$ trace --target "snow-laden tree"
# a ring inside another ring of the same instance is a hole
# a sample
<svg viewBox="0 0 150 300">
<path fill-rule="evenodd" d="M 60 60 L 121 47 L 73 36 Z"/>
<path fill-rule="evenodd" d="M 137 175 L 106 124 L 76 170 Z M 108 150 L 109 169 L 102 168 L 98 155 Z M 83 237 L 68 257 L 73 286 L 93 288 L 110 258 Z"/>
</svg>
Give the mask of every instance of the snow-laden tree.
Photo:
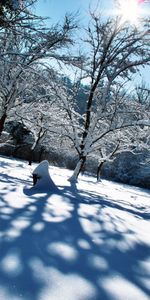
<svg viewBox="0 0 150 300">
<path fill-rule="evenodd" d="M 136 154 L 141 153 L 142 147 L 140 147 L 140 138 L 141 130 L 143 135 L 144 136 L 145 136 L 145 132 L 144 135 L 143 132 L 139 127 L 134 127 L 133 125 L 133 127 L 120 130 L 113 133 L 108 134 L 108 136 L 104 137 L 99 144 L 99 151 L 96 151 L 93 155 L 95 159 L 97 159 L 98 163 L 97 172 L 97 181 L 101 181 L 101 174 L 104 166 L 106 162 L 113 162 L 117 157 L 119 155 L 124 152 L 126 153 L 129 152 L 133 154 L 134 155 L 138 155 Z M 142 136 L 141 139 L 142 141 Z"/>
<path fill-rule="evenodd" d="M 8 28 L 8 27 L 14 30 L 14 25 L 21 26 L 22 26 L 22 20 L 26 21 L 26 25 L 27 23 L 27 19 L 28 21 L 31 20 L 33 17 L 33 15 L 30 10 L 30 6 L 31 6 L 37 1 L 35 0 L 0 0 L 0 28 Z"/>
<path fill-rule="evenodd" d="M 19 34 L 24 33 L 20 31 L 21 27 L 22 29 L 27 28 L 33 30 L 33 28 L 38 31 L 39 29 L 39 21 L 45 20 L 43 19 L 45 18 L 35 15 L 34 9 L 33 11 L 34 6 L 38 0 L 0 0 L 0 30 L 2 30 L 6 28 L 13 31 L 14 32 L 15 30 L 17 34 L 19 30 Z"/>
<path fill-rule="evenodd" d="M 7 16 L 5 15 L 9 13 L 8 12 L 10 13 L 11 11 L 12 13 L 15 12 L 16 10 L 20 10 L 18 9 L 24 4 L 22 3 L 26 1 L 18 0 L 0 0 L 0 16 L 4 16 L 2 17 Z"/>
<path fill-rule="evenodd" d="M 132 126 L 128 128 L 128 126 L 120 131 L 116 131 L 115 134 L 106 136 L 104 140 L 102 139 L 100 148 L 99 152 L 99 156 L 98 160 L 99 162 L 97 170 L 97 180 L 100 180 L 101 173 L 103 166 L 107 161 L 111 162 L 115 160 L 118 154 L 120 154 L 123 152 L 128 153 L 132 153 L 133 157 L 138 155 L 142 156 L 142 165 L 146 164 L 150 162 L 150 153 L 149 149 L 150 145 L 150 141 L 149 126 L 144 126 L 144 123 L 139 126 Z M 138 115 L 138 119 L 143 116 L 147 118 L 147 121 L 150 117 L 150 92 L 149 87 L 143 81 L 142 84 L 136 86 L 132 94 L 132 101 L 136 105 L 139 112 L 139 116 L 133 109 L 131 116 L 128 114 L 128 121 L 133 121 Z M 123 104 L 129 104 L 129 100 L 127 99 Z M 129 94 L 128 98 L 131 98 Z M 143 122 L 143 120 L 140 121 Z"/>
<path fill-rule="evenodd" d="M 32 146 L 30 141 L 30 147 L 29 164 L 31 164 L 34 159 L 34 153 L 38 145 L 46 147 L 51 143 L 52 137 L 55 144 L 57 144 L 56 139 L 61 138 L 63 130 L 62 129 L 62 124 L 65 124 L 65 114 L 63 109 L 61 109 L 60 99 L 65 96 L 64 92 L 63 85 L 58 74 L 49 68 L 42 70 L 40 66 L 36 73 L 32 73 L 30 79 L 26 84 L 26 87 L 24 91 L 23 96 L 24 101 L 19 103 L 17 106 L 12 108 L 9 114 L 9 120 L 13 121 L 15 119 L 19 125 L 20 121 L 26 129 L 31 133 L 32 137 Z M 35 84 L 33 85 L 33 81 Z"/>
<path fill-rule="evenodd" d="M 16 114 L 16 119 L 23 124 L 23 125 L 32 135 L 33 139 L 33 143 L 31 146 L 28 160 L 29 164 L 30 166 L 34 160 L 34 154 L 35 148 L 40 144 L 38 143 L 42 143 L 45 137 L 47 130 L 45 126 L 44 126 L 47 121 L 47 119 L 41 106 L 39 109 L 39 104 L 33 103 L 29 105 L 24 104 L 20 113 L 15 112 Z"/>
<path fill-rule="evenodd" d="M 135 136 L 138 135 L 139 137 L 138 141 L 137 146 L 139 149 L 139 150 L 144 149 L 150 151 L 150 109 L 150 89 L 148 85 L 144 82 L 141 82 L 143 83 L 137 85 L 135 89 L 135 93 L 134 96 L 136 100 L 142 108 L 144 112 L 144 118 L 139 121 L 139 125 L 138 129 L 135 134 Z M 148 160 L 150 163 L 150 159 L 148 159 Z M 150 158 L 150 154 L 149 152 L 149 156 Z M 147 160 L 145 161 L 146 163 L 147 161 Z"/>
<path fill-rule="evenodd" d="M 141 25 L 137 28 L 127 23 L 121 23 L 119 17 L 107 19 L 95 14 L 91 14 L 91 21 L 86 31 L 87 37 L 84 41 L 84 49 L 87 49 L 86 59 L 82 69 L 83 77 L 89 79 L 89 89 L 87 90 L 86 105 L 85 111 L 83 115 L 79 115 L 74 103 L 70 102 L 70 93 L 64 101 L 64 108 L 67 113 L 70 127 L 70 131 L 67 136 L 72 140 L 79 157 L 78 163 L 70 180 L 76 180 L 85 163 L 88 156 L 100 148 L 103 139 L 111 140 L 114 135 L 118 132 L 138 125 L 145 115 L 144 107 L 137 102 L 128 94 L 128 99 L 124 95 L 125 83 L 131 80 L 133 75 L 139 71 L 139 67 L 145 66 L 150 63 L 149 48 L 149 35 L 148 20 L 145 19 L 141 20 Z M 126 89 L 129 87 L 126 84 Z"/>
<path fill-rule="evenodd" d="M 0 73 L 0 101 L 1 105 L 0 114 L 1 112 L 0 121 L 0 134 L 2 132 L 7 115 L 11 108 L 22 99 L 23 92 L 26 87 L 26 83 L 32 75 L 33 71 L 37 73 L 38 65 L 43 63 L 43 59 L 55 60 L 56 62 L 75 63 L 79 58 L 69 56 L 65 53 L 65 49 L 72 43 L 72 31 L 76 26 L 71 16 L 69 17 L 66 16 L 63 25 L 58 24 L 49 28 L 45 28 L 43 23 L 36 17 L 25 23 L 24 17 L 22 20 L 22 27 L 18 27 L 15 23 L 13 32 L 11 28 L 3 29 L 0 33 L 0 66 L 1 64 Z M 34 84 L 32 80 L 33 86 L 34 88 Z"/>
</svg>

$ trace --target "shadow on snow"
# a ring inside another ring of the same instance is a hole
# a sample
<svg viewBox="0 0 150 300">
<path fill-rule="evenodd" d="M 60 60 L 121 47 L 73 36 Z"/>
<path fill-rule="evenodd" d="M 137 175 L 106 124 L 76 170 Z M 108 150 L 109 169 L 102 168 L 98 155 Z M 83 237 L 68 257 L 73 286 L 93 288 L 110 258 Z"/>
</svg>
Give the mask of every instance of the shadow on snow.
<svg viewBox="0 0 150 300">
<path fill-rule="evenodd" d="M 128 213 L 137 217 L 145 218 L 144 212 L 142 216 L 142 211 L 134 212 L 134 209 L 127 208 L 107 198 L 101 197 L 84 191 L 84 195 L 77 188 L 75 184 L 69 187 L 67 186 L 56 192 L 37 194 L 33 190 L 30 194 L 29 200 L 23 207 L 15 209 L 5 202 L 4 197 L 7 194 L 8 190 L 1 191 L 0 196 L 1 207 L 0 212 L 0 285 L 7 294 L 8 299 L 38 300 L 43 299 L 51 300 L 55 298 L 41 298 L 42 290 L 47 288 L 51 290 L 59 288 L 59 284 L 55 283 L 55 276 L 61 279 L 64 275 L 65 282 L 69 290 L 70 278 L 80 278 L 80 282 L 84 281 L 83 289 L 90 286 L 88 294 L 84 295 L 80 298 L 76 297 L 76 300 L 107 300 L 114 299 L 107 289 L 109 285 L 105 285 L 106 279 L 114 280 L 119 276 L 141 290 L 144 295 L 148 297 L 149 293 L 148 287 L 139 279 L 148 280 L 148 274 L 144 273 L 140 267 L 140 262 L 147 259 L 149 254 L 148 246 L 136 240 L 134 229 L 128 228 L 120 215 L 114 215 L 110 211 L 105 212 L 105 208 L 116 209 Z M 2 179 L 12 185 L 9 190 L 15 192 L 15 185 L 20 184 L 20 179 L 2 175 Z M 120 245 L 128 242 L 124 240 L 124 235 L 130 235 L 135 241 L 133 245 L 128 247 L 124 250 Z M 118 222 L 124 228 L 118 230 Z M 78 290 L 78 280 L 74 284 Z M 89 205 L 92 209 L 93 213 L 88 209 Z M 67 299 L 75 299 L 73 296 Z M 111 226 L 114 230 L 110 230 Z"/>
</svg>

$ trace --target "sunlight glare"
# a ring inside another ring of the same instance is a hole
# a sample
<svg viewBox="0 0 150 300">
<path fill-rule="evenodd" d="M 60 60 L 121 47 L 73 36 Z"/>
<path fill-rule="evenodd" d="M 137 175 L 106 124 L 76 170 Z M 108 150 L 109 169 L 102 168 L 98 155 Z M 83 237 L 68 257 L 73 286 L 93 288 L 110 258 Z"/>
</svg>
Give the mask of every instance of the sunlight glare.
<svg viewBox="0 0 150 300">
<path fill-rule="evenodd" d="M 127 21 L 134 25 L 136 25 L 138 22 L 139 17 L 141 13 L 141 9 L 137 0 L 119 0 L 118 3 L 118 11 L 121 16 L 122 20 L 122 22 L 126 22 Z"/>
</svg>

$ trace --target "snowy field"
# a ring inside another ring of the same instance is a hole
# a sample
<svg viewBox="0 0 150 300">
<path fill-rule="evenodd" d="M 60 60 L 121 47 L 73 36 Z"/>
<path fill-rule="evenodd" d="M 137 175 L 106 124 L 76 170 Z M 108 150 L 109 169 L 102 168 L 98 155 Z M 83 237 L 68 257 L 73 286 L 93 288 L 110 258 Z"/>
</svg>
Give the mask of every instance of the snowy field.
<svg viewBox="0 0 150 300">
<path fill-rule="evenodd" d="M 106 181 L 96 184 L 94 178 L 86 176 L 81 176 L 77 185 L 71 185 L 67 179 L 71 175 L 71 171 L 53 167 L 49 169 L 52 179 L 59 189 L 41 193 L 32 189 L 32 178 L 31 174 L 36 165 L 29 167 L 26 162 L 0 157 L 0 300 L 146 300 L 150 299 L 150 191 Z"/>
</svg>

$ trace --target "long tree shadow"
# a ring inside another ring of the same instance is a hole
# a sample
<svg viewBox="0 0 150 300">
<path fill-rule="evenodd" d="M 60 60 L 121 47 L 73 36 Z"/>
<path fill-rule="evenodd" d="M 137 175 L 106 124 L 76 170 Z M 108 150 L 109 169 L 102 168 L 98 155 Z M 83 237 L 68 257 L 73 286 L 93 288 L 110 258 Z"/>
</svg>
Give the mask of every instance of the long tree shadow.
<svg viewBox="0 0 150 300">
<path fill-rule="evenodd" d="M 140 267 L 140 263 L 148 258 L 149 253 L 149 249 L 147 245 L 138 241 L 134 229 L 128 227 L 120 216 L 116 214 L 115 216 L 106 208 L 122 211 L 123 207 L 114 202 L 111 206 L 111 200 L 84 191 L 84 195 L 77 188 L 75 184 L 70 186 L 65 186 L 56 192 L 38 194 L 33 192 L 28 195 L 26 203 L 23 207 L 15 209 L 7 204 L 0 209 L 0 288 L 5 296 L 5 300 L 19 299 L 28 300 L 93 300 L 110 300 L 115 299 L 109 291 L 109 285 L 107 282 L 114 280 L 120 276 L 124 282 L 129 281 L 135 289 L 141 290 L 139 295 L 144 295 L 143 299 L 148 299 L 149 292 L 148 288 L 141 279 L 147 279 L 148 274 L 144 273 Z M 125 237 L 130 235 L 135 242 L 128 246 Z M 0 193 L 1 201 L 5 204 L 4 193 Z M 124 212 L 131 214 L 132 213 L 129 209 Z M 10 184 L 14 184 L 11 180 L 10 178 Z"/>
</svg>

